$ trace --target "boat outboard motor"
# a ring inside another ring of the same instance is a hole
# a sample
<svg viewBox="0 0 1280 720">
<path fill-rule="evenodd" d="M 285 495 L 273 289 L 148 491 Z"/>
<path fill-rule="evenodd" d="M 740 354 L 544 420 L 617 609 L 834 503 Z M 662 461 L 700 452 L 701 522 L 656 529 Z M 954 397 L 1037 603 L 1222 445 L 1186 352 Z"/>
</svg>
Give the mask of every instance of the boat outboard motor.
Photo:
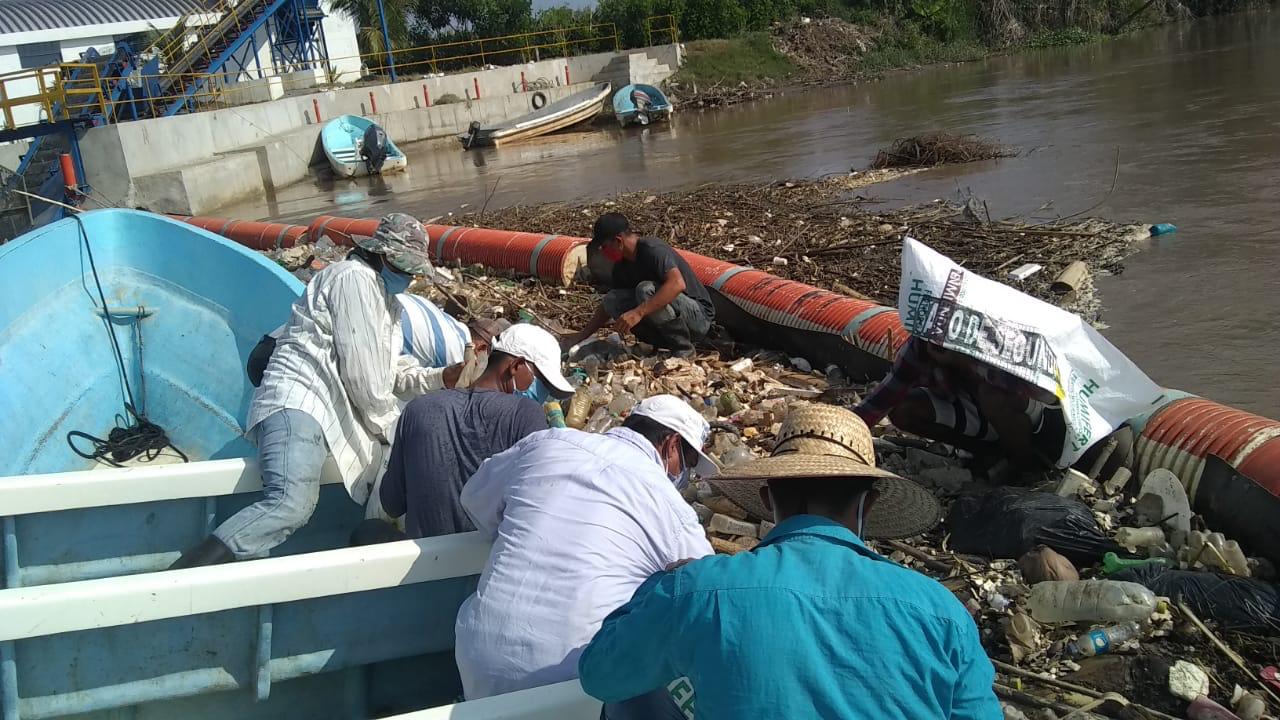
<svg viewBox="0 0 1280 720">
<path fill-rule="evenodd" d="M 481 129 L 481 124 L 477 121 L 472 121 L 469 125 L 467 133 L 463 141 L 464 149 L 469 150 L 475 141 L 478 134 Z"/>
<path fill-rule="evenodd" d="M 387 139 L 385 132 L 378 125 L 371 125 L 364 133 L 360 154 L 364 158 L 368 174 L 379 174 L 387 157 L 386 145 Z"/>
<path fill-rule="evenodd" d="M 652 104 L 652 99 L 646 92 L 636 87 L 631 94 L 631 99 L 637 111 L 637 122 L 641 125 L 645 125 L 649 124 L 650 120 L 648 112 Z"/>
</svg>

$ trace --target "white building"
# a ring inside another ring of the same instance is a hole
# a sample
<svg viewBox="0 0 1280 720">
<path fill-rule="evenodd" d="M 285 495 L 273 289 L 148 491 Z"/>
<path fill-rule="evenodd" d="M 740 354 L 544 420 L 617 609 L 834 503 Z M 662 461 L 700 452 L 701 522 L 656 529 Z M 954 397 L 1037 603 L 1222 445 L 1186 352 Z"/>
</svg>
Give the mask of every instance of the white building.
<svg viewBox="0 0 1280 720">
<path fill-rule="evenodd" d="M 114 51 L 116 41 L 151 31 L 164 32 L 174 27 L 180 18 L 211 3 L 206 0 L 0 0 L 0 76 L 64 62 L 77 62 L 88 47 L 108 56 Z M 355 23 L 350 17 L 330 11 L 328 0 L 320 0 L 320 9 L 327 15 L 322 22 L 324 40 L 335 71 L 358 78 L 360 64 Z M 276 74 L 267 31 L 264 27 L 257 34 L 257 62 L 247 62 L 244 71 L 251 76 Z M 37 93 L 38 87 L 34 80 L 6 81 L 4 89 L 8 97 Z M 13 109 L 15 126 L 37 121 L 41 113 L 37 105 L 30 105 Z M 196 26 L 217 16 L 196 16 L 187 26 Z M 246 4 L 257 0 L 238 0 Z"/>
</svg>

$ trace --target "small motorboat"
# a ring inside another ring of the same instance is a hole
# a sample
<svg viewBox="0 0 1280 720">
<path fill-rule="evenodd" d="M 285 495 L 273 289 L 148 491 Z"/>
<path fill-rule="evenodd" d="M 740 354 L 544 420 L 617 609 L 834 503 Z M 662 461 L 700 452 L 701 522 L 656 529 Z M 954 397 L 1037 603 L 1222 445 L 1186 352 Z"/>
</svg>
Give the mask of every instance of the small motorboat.
<svg viewBox="0 0 1280 720">
<path fill-rule="evenodd" d="M 647 125 L 653 122 L 669 119 L 673 112 L 673 107 L 663 92 L 655 86 L 644 84 L 629 84 L 616 92 L 612 100 L 615 116 L 623 127 L 630 125 Z"/>
<path fill-rule="evenodd" d="M 335 174 L 340 177 L 348 178 L 399 171 L 407 168 L 407 157 L 375 122 L 364 117 L 349 115 L 342 115 L 326 123 L 321 132 L 321 142 L 326 156 Z M 373 143 L 367 138 L 378 137 L 384 141 L 380 152 L 376 148 L 367 153 L 363 152 Z"/>
<path fill-rule="evenodd" d="M 567 128 L 593 119 L 602 111 L 611 89 L 609 83 L 598 83 L 593 86 L 516 118 L 490 126 L 483 126 L 473 122 L 468 132 L 458 135 L 465 148 L 476 146 L 497 146 L 525 140 Z"/>
</svg>

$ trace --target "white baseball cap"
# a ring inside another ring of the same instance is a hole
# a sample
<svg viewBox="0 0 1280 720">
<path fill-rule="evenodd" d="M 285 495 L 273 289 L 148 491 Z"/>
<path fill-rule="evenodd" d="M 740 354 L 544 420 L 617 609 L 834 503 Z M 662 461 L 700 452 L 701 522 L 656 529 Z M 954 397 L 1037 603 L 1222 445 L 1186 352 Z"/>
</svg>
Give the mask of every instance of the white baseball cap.
<svg viewBox="0 0 1280 720">
<path fill-rule="evenodd" d="M 528 323 L 520 323 L 503 330 L 493 341 L 491 345 L 492 350 L 523 359 L 533 364 L 543 379 L 547 381 L 555 392 L 562 396 L 574 393 L 574 388 L 562 374 L 560 361 L 561 349 L 558 341 L 548 331 Z"/>
<path fill-rule="evenodd" d="M 719 473 L 719 465 L 702 450 L 710 434 L 710 427 L 707 421 L 687 403 L 675 396 L 666 394 L 649 397 L 637 404 L 630 414 L 645 416 L 675 432 L 698 453 L 700 460 L 693 470 L 702 477 L 710 477 Z"/>
</svg>

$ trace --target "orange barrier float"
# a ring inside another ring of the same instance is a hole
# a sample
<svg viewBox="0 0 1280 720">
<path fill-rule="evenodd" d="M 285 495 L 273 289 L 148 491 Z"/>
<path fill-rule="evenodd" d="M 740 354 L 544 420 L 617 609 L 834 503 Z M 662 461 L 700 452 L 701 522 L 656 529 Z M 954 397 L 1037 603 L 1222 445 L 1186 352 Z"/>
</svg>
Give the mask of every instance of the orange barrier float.
<svg viewBox="0 0 1280 720">
<path fill-rule="evenodd" d="M 757 320 L 790 329 L 836 337 L 875 359 L 886 369 L 909 336 L 895 309 L 773 276 L 769 273 L 685 251 L 680 252 L 700 279 L 712 292 Z M 1207 454 L 1216 454 L 1280 497 L 1280 422 L 1172 391 L 1170 401 L 1142 418 L 1135 418 L 1137 475 L 1142 478 L 1153 469 L 1166 468 L 1178 475 L 1192 496 Z M 570 283 L 586 263 L 585 238 L 453 226 L 427 225 L 432 258 L 443 263 L 479 264 L 564 285 Z M 174 216 L 257 249 L 289 247 L 304 237 L 314 243 L 325 236 L 338 245 L 351 245 L 353 235 L 372 235 L 378 221 L 321 216 L 308 227 Z"/>
</svg>

